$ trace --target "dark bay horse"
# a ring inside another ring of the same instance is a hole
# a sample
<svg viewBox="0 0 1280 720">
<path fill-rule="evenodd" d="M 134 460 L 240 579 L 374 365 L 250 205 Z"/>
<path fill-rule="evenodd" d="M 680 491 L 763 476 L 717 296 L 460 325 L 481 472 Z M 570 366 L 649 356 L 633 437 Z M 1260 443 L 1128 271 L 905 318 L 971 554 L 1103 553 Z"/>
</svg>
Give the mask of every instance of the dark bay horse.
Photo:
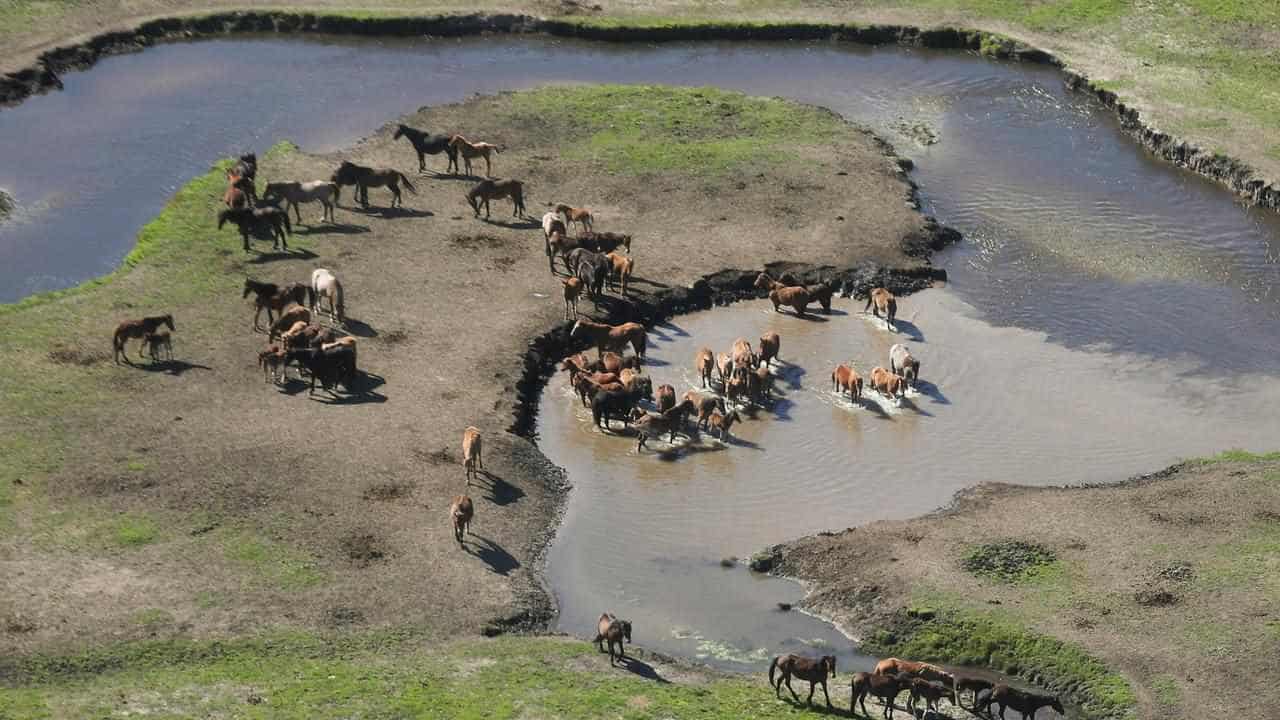
<svg viewBox="0 0 1280 720">
<path fill-rule="evenodd" d="M 227 171 L 229 181 L 234 176 L 248 179 L 252 181 L 256 179 L 256 170 L 257 162 L 255 153 L 247 153 L 239 156 L 236 163 Z"/>
<path fill-rule="evenodd" d="M 232 175 L 228 177 L 228 186 L 223 198 L 224 203 L 230 208 L 254 207 L 258 199 L 253 179 L 245 176 Z"/>
<path fill-rule="evenodd" d="M 301 283 L 292 283 L 283 287 L 270 283 L 261 282 L 246 278 L 243 291 L 242 298 L 247 298 L 251 292 L 255 294 L 255 303 L 254 330 L 260 329 L 259 324 L 260 313 L 265 308 L 268 313 L 268 324 L 273 322 L 273 311 L 280 312 L 291 302 L 303 305 L 308 296 L 308 287 Z"/>
<path fill-rule="evenodd" d="M 791 654 L 774 657 L 769 668 L 769 683 L 774 686 L 776 696 L 780 697 L 781 686 L 784 682 L 797 702 L 798 697 L 790 683 L 791 676 L 810 682 L 810 691 L 806 704 L 811 705 L 816 684 L 822 686 L 828 709 L 832 707 L 827 686 L 827 677 L 836 675 L 836 656 L 829 655 L 818 658 L 808 658 Z M 775 670 L 781 673 L 775 682 Z"/>
<path fill-rule="evenodd" d="M 125 348 L 125 344 L 128 339 L 136 339 L 140 340 L 153 333 L 161 326 L 167 326 L 171 331 L 176 330 L 171 313 L 159 316 L 151 316 L 136 320 L 124 321 L 118 325 L 113 335 L 113 359 L 118 364 L 122 354 L 127 364 L 129 362 Z M 142 342 L 139 349 L 139 357 L 142 357 L 147 344 Z"/>
<path fill-rule="evenodd" d="M 451 142 L 452 135 L 439 135 L 416 129 L 400 123 L 392 139 L 406 137 L 412 145 L 418 156 L 420 173 L 426 170 L 425 155 L 436 155 L 444 151 L 448 156 L 449 160 L 446 172 L 458 173 L 458 156 L 456 147 Z"/>
<path fill-rule="evenodd" d="M 262 233 L 269 234 L 273 241 L 273 248 L 278 249 L 283 245 L 284 250 L 288 250 L 287 233 L 291 233 L 291 225 L 287 212 L 276 206 L 264 206 L 256 208 L 228 208 L 218 213 L 218 229 L 222 228 L 225 223 L 229 221 L 237 225 L 243 240 L 243 247 L 246 252 L 250 251 L 249 238 L 251 234 Z"/>
<path fill-rule="evenodd" d="M 624 640 L 631 643 L 632 626 L 629 620 L 619 619 L 608 613 L 603 613 L 598 621 L 598 632 L 594 641 L 600 651 L 604 652 L 603 644 L 607 641 L 611 665 L 615 665 L 615 658 L 614 647 L 617 647 L 617 656 L 625 659 Z"/>
<path fill-rule="evenodd" d="M 339 186 L 348 185 L 356 185 L 356 200 L 363 206 L 368 207 L 368 187 L 387 187 L 393 195 L 390 207 L 394 208 L 402 205 L 402 197 L 398 186 L 402 183 L 411 193 L 416 194 L 416 189 L 404 174 L 392 168 L 374 168 L 343 161 L 340 166 L 332 175 L 330 180 Z M 335 204 L 337 199 L 335 194 Z"/>
<path fill-rule="evenodd" d="M 1023 720 L 1033 720 L 1038 710 L 1043 707 L 1050 707 L 1060 714 L 1065 714 L 1065 710 L 1056 696 L 1046 695 L 1019 690 L 1004 684 L 996 684 L 985 703 L 989 715 L 991 704 L 999 705 L 999 717 L 1004 720 L 1006 707 L 1012 708 L 1020 713 Z"/>
<path fill-rule="evenodd" d="M 481 204 L 483 205 L 486 218 L 490 217 L 490 200 L 508 197 L 513 201 L 513 217 L 523 217 L 525 210 L 523 195 L 523 184 L 516 180 L 497 180 L 487 179 L 481 181 L 467 193 L 466 198 L 468 205 L 472 207 L 475 217 L 479 217 Z"/>
</svg>

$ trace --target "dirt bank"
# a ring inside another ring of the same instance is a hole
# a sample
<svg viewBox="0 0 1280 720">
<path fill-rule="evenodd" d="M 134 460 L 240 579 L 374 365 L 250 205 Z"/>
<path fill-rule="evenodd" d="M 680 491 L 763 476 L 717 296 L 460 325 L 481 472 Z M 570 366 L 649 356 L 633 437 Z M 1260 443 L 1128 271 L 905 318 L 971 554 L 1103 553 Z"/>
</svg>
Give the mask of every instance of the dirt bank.
<svg viewBox="0 0 1280 720">
<path fill-rule="evenodd" d="M 234 231 L 213 229 L 222 171 L 194 181 L 144 233 L 127 269 L 106 281 L 8 308 L 0 385 L 13 400 L 0 413 L 11 464 L 5 469 L 0 548 L 8 578 L 0 597 L 8 628 L 0 637 L 10 657 L 141 638 L 236 637 L 282 628 L 338 630 L 414 626 L 430 638 L 542 624 L 553 612 L 539 576 L 539 554 L 553 528 L 561 486 L 559 474 L 527 438 L 534 384 L 564 344 L 560 282 L 548 273 L 538 222 L 511 218 L 509 202 L 494 202 L 492 222 L 475 219 L 461 196 L 474 180 L 416 172 L 416 156 L 386 127 L 341 155 L 315 156 L 288 150 L 263 158 L 260 180 L 326 177 L 342 158 L 408 170 L 417 194 L 406 193 L 404 210 L 387 210 L 388 191 L 374 188 L 370 211 L 351 209 L 348 191 L 334 225 L 315 223 L 318 208 L 307 207 L 286 254 L 242 254 Z M 494 171 L 526 181 L 528 211 L 538 216 L 552 200 L 592 207 L 598 227 L 634 234 L 636 305 L 608 298 L 601 312 L 648 318 L 745 294 L 747 276 L 770 262 L 786 260 L 795 269 L 916 288 L 938 274 L 919 254 L 952 237 L 912 209 L 913 189 L 885 144 L 824 110 L 708 90 L 557 88 L 426 109 L 404 120 L 417 127 L 460 131 L 501 145 Z M 314 398 L 296 380 L 281 390 L 265 383 L 254 361 L 266 338 L 251 331 L 251 309 L 239 294 L 244 276 L 277 281 L 303 280 L 319 265 L 341 275 L 367 381 L 358 395 Z M 173 312 L 177 362 L 152 370 L 112 365 L 105 338 L 119 318 Z M 455 548 L 445 515 L 450 497 L 464 490 L 457 438 L 468 423 L 485 432 L 487 479 L 471 491 L 480 503 L 469 552 Z"/>
<path fill-rule="evenodd" d="M 1116 486 L 1035 489 L 992 483 L 965 492 L 948 508 L 914 520 L 880 523 L 794 541 L 760 557 L 777 572 L 806 581 L 811 590 L 803 606 L 841 624 L 871 651 L 990 666 L 1017 673 L 1092 704 L 1084 709 L 1090 718 L 1124 714 L 1123 680 L 1134 690 L 1138 717 L 1197 718 L 1213 715 L 1263 719 L 1280 696 L 1267 678 L 1280 666 L 1277 633 L 1275 565 L 1280 552 L 1280 461 L 1230 454 L 1216 461 L 1188 463 Z"/>
</svg>

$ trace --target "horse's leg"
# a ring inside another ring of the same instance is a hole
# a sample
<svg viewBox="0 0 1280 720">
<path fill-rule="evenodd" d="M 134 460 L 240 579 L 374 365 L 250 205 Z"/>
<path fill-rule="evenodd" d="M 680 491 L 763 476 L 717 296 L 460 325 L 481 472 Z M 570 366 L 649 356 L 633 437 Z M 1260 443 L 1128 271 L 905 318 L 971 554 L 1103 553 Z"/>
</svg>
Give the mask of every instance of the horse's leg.
<svg viewBox="0 0 1280 720">
<path fill-rule="evenodd" d="M 784 674 L 784 678 L 786 686 L 793 696 L 794 700 L 798 702 L 798 694 L 794 690 L 790 681 L 791 675 L 789 672 Z"/>
<path fill-rule="evenodd" d="M 425 153 L 420 149 L 414 148 L 416 149 L 419 161 L 419 172 L 421 173 L 425 172 Z"/>
<path fill-rule="evenodd" d="M 490 154 L 486 152 L 484 156 L 486 163 L 486 177 L 492 177 L 491 167 Z"/>
<path fill-rule="evenodd" d="M 816 686 L 816 682 L 810 679 L 810 691 L 806 701 L 806 705 L 811 707 L 812 703 L 812 698 L 815 691 Z"/>
<path fill-rule="evenodd" d="M 824 691 L 824 695 L 828 708 L 833 707 L 829 696 L 826 678 L 820 681 Z"/>
</svg>

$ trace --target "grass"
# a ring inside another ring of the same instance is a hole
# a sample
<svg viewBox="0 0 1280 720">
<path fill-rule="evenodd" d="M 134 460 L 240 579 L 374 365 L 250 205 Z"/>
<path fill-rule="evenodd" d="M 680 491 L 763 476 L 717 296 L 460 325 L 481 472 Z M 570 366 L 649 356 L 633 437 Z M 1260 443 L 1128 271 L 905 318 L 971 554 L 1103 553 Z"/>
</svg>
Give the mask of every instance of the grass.
<svg viewBox="0 0 1280 720">
<path fill-rule="evenodd" d="M 968 610 L 946 598 L 930 597 L 928 613 L 906 611 L 900 614 L 891 630 L 886 630 L 871 638 L 861 649 L 881 655 L 941 661 L 955 664 L 990 667 L 1009 674 L 1032 672 L 1042 676 L 1044 684 L 1056 688 L 1071 688 L 1089 718 L 1126 718 L 1134 715 L 1137 700 L 1125 677 L 1111 671 L 1101 662 L 1080 648 L 1028 629 L 1009 613 L 997 610 Z"/>
<path fill-rule="evenodd" d="M 504 638 L 431 645 L 414 638 L 369 635 L 339 640 L 299 634 L 284 634 L 255 640 L 202 643 L 167 641 L 135 643 L 110 656 L 93 654 L 46 660 L 38 677 L 23 687 L 0 687 L 0 718 L 105 717 L 127 712 L 161 718 L 209 717 L 338 719 L 355 717 L 374 718 L 625 718 L 639 720 L 674 717 L 703 719 L 805 717 L 813 713 L 779 700 L 755 678 L 711 679 L 694 683 L 659 683 L 608 665 L 588 643 L 558 639 Z"/>
<path fill-rule="evenodd" d="M 159 529 L 151 519 L 141 516 L 133 515 L 129 516 L 123 516 L 115 522 L 111 532 L 111 537 L 115 544 L 124 547 L 135 547 L 149 544 L 155 541 L 159 533 Z"/>
<path fill-rule="evenodd" d="M 227 533 L 211 533 L 213 541 L 221 545 L 227 558 L 245 568 L 260 582 L 268 586 L 290 591 L 301 591 L 323 582 L 324 576 L 313 560 L 300 552 L 257 534 L 246 530 Z"/>
<path fill-rule="evenodd" d="M 566 135 L 588 140 L 565 148 L 574 158 L 598 163 L 611 172 L 642 175 L 680 171 L 695 174 L 726 174 L 777 161 L 796 148 L 828 141 L 845 127 L 840 117 L 822 109 L 715 89 L 609 85 L 546 88 L 512 96 L 508 112 L 510 122 L 547 124 L 564 129 Z"/>
<path fill-rule="evenodd" d="M 961 560 L 962 567 L 978 576 L 1006 583 L 1033 582 L 1047 572 L 1056 562 L 1056 555 L 1050 550 L 1036 544 L 1012 540 L 1006 540 L 974 546 L 969 549 Z"/>
</svg>

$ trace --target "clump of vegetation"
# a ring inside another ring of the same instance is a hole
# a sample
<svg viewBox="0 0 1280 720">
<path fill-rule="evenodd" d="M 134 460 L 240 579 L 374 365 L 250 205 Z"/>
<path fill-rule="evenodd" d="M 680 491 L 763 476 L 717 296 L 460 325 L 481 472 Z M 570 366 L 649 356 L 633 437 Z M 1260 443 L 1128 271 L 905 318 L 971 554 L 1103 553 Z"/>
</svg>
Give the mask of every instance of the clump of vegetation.
<svg viewBox="0 0 1280 720">
<path fill-rule="evenodd" d="M 1044 568 L 1056 562 L 1058 557 L 1050 550 L 1037 544 L 1014 540 L 1006 540 L 998 542 L 979 545 L 972 548 L 966 553 L 961 563 L 964 569 L 976 575 L 1003 582 L 1012 583 L 1023 581 L 1031 578 Z"/>
</svg>

